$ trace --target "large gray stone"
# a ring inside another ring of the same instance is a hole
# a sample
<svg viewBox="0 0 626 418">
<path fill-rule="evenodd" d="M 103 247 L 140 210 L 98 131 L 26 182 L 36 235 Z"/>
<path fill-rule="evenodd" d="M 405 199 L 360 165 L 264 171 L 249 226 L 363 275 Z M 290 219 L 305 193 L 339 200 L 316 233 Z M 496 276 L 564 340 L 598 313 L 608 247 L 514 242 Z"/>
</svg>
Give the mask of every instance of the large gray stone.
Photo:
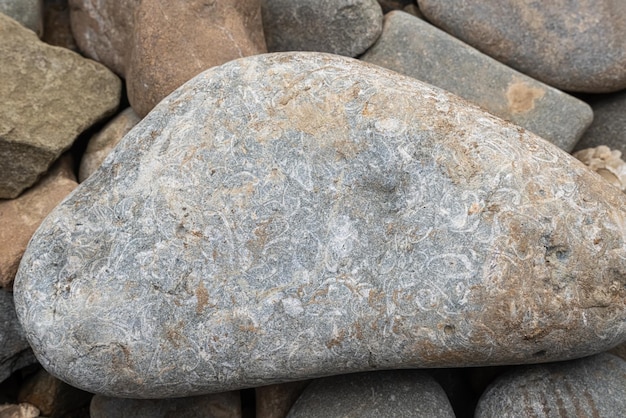
<svg viewBox="0 0 626 418">
<path fill-rule="evenodd" d="M 478 403 L 475 418 L 515 418 L 534 417 L 541 418 L 564 417 L 589 417 L 608 418 L 625 416 L 626 408 L 626 361 L 609 354 L 602 354 L 573 361 L 541 365 L 521 366 L 497 378 L 484 393 Z"/>
<path fill-rule="evenodd" d="M 376 0 L 325 0 L 313 2 L 305 0 L 261 0 L 264 30 L 269 52 L 286 51 L 312 51 L 325 52 L 354 57 L 362 53 L 371 46 L 381 33 L 383 17 L 381 7 Z"/>
<path fill-rule="evenodd" d="M 17 319 L 13 298 L 13 294 L 0 288 L 0 383 L 8 377 L 15 371 L 36 362 L 35 357 L 27 341 L 22 328 Z"/>
<path fill-rule="evenodd" d="M 0 181 L 0 199 L 17 197 L 22 191 L 35 183 L 61 153 L 69 148 L 77 136 L 87 128 L 115 111 L 121 97 L 121 82 L 115 75 L 103 66 L 64 48 L 50 46 L 40 41 L 34 33 L 8 17 L 0 14 L 0 102 Z"/>
<path fill-rule="evenodd" d="M 593 93 L 614 92 L 626 88 L 626 2 L 622 0 L 561 0 L 539 1 L 501 0 L 418 0 L 420 10 L 427 19 L 448 32 L 501 62 L 548 84 L 563 90 Z"/>
<path fill-rule="evenodd" d="M 331 417 L 344 418 L 354 417 L 373 418 L 417 417 L 428 418 L 454 418 L 455 415 L 444 391 L 435 380 L 424 371 L 418 370 L 394 370 L 344 375 L 315 380 L 309 384 L 288 414 L 286 418 L 327 418 Z"/>
<path fill-rule="evenodd" d="M 593 114 L 589 105 L 573 97 L 524 75 L 504 65 L 424 21 L 416 17 L 400 11 L 394 11 L 385 15 L 383 33 L 376 43 L 360 58 L 365 61 L 382 66 L 442 88 L 477 104 L 493 114 L 529 130 L 567 151 L 571 151 L 593 119 Z"/>
<path fill-rule="evenodd" d="M 575 146 L 575 150 L 580 150 L 605 145 L 610 148 L 618 150 L 626 157 L 626 90 L 621 92 L 608 95 L 600 95 L 588 100 L 594 112 L 594 118 L 593 122 L 585 132 L 582 138 Z"/>
<path fill-rule="evenodd" d="M 185 396 L 372 369 L 486 365 L 566 359 L 603 351 L 626 340 L 626 247 L 625 236 L 626 196 L 566 153 L 521 128 L 494 117 L 451 94 L 385 69 L 344 57 L 318 53 L 282 53 L 240 59 L 200 74 L 168 97 L 126 135 L 100 169 L 76 189 L 44 222 L 28 245 L 15 281 L 16 308 L 33 347 L 42 365 L 63 380 L 89 391 L 121 397 Z"/>
<path fill-rule="evenodd" d="M 0 12 L 14 19 L 24 26 L 33 31 L 40 37 L 43 35 L 43 0 L 0 0 Z"/>
</svg>

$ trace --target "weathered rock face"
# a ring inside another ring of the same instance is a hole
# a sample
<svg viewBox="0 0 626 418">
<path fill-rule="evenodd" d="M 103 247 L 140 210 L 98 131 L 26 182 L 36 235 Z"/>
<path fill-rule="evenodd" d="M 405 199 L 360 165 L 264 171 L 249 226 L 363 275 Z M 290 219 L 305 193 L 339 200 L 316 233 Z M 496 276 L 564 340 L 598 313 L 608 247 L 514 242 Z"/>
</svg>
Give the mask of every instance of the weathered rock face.
<svg viewBox="0 0 626 418">
<path fill-rule="evenodd" d="M 286 418 L 317 418 L 358 416 L 363 418 L 396 417 L 454 418 L 455 415 L 444 391 L 431 376 L 421 370 L 395 370 L 353 374 L 330 377 L 313 381 L 305 390 L 288 414 Z"/>
<path fill-rule="evenodd" d="M 594 93 L 613 92 L 626 88 L 626 3 L 622 0 L 556 0 L 547 2 L 523 2 L 515 0 L 484 0 L 479 2 L 464 0 L 418 0 L 420 11 L 433 23 L 501 62 L 548 84 L 563 90 Z"/>
<path fill-rule="evenodd" d="M 8 377 L 15 371 L 36 362 L 35 357 L 32 352 L 27 341 L 22 328 L 19 323 L 16 315 L 12 293 L 0 289 L 0 383 Z"/>
<path fill-rule="evenodd" d="M 183 396 L 370 369 L 486 365 L 560 360 L 599 352 L 626 340 L 626 249 L 625 236 L 626 196 L 558 148 L 516 126 L 497 119 L 453 95 L 384 69 L 344 57 L 315 53 L 265 54 L 235 61 L 199 75 L 162 102 L 123 139 L 105 163 L 44 221 L 25 252 L 15 283 L 16 308 L 40 363 L 59 378 L 91 392 L 126 397 Z"/>
<path fill-rule="evenodd" d="M 626 408 L 626 361 L 608 353 L 567 362 L 519 367 L 495 380 L 482 396 L 478 404 L 475 415 L 476 418 L 526 417 L 530 416 L 542 418 L 557 417 L 609 417 L 622 416 Z"/>
<path fill-rule="evenodd" d="M 586 103 L 516 71 L 504 65 L 424 21 L 407 13 L 395 11 L 385 15 L 383 33 L 376 43 L 360 59 L 408 75 L 456 94 L 482 107 L 493 114 L 527 129 L 567 151 L 571 151 L 593 119 L 592 109 Z"/>
<path fill-rule="evenodd" d="M 135 13 L 134 28 L 126 71 L 128 93 L 130 104 L 139 117 L 143 117 L 161 100 L 182 84 L 202 71 L 234 59 L 267 52 L 262 25 L 260 4 L 259 0 L 225 0 L 208 2 L 203 0 L 186 0 L 183 8 L 179 2 L 163 2 L 159 0 L 142 0 Z"/>
<path fill-rule="evenodd" d="M 24 26 L 33 31 L 39 36 L 41 36 L 43 32 L 43 0 L 0 0 L 0 12 L 14 19 Z"/>
<path fill-rule="evenodd" d="M 269 51 L 273 52 L 284 51 L 312 51 L 325 52 L 353 57 L 361 54 L 375 42 L 382 30 L 382 20 L 383 16 L 381 7 L 376 0 L 340 0 L 315 2 L 292 0 L 261 0 L 265 35 Z"/>
<path fill-rule="evenodd" d="M 8 17 L 0 14 L 0 98 L 0 147 L 0 198 L 13 198 L 35 183 L 61 153 L 70 147 L 77 135 L 90 126 L 113 112 L 118 106 L 121 93 L 121 81 L 103 66 L 66 49 L 50 46 L 40 41 L 33 33 Z"/>
</svg>

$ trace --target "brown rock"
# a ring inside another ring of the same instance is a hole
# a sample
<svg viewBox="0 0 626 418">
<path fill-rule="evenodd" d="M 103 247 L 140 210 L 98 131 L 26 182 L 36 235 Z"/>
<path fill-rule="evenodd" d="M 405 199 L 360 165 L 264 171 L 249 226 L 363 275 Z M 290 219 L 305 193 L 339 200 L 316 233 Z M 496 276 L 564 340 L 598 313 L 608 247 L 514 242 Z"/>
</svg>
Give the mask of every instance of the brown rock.
<svg viewBox="0 0 626 418">
<path fill-rule="evenodd" d="M 124 136 L 128 132 L 141 120 L 130 106 L 113 119 L 99 132 L 92 137 L 89 142 L 81 161 L 79 173 L 79 182 L 81 183 L 91 175 L 102 163 L 106 157 L 115 147 Z"/>
<path fill-rule="evenodd" d="M 28 380 L 22 387 L 18 395 L 18 401 L 27 403 L 33 405 L 39 409 L 42 415 L 53 418 L 60 417 L 89 403 L 93 395 L 71 386 L 54 377 L 42 369 Z"/>
<path fill-rule="evenodd" d="M 87 56 L 102 63 L 120 76 L 125 77 L 127 51 L 133 28 L 133 18 L 136 10 L 141 0 L 109 0 L 105 1 L 95 0 L 68 0 L 71 8 L 70 16 L 72 32 L 77 43 L 82 52 Z"/>
<path fill-rule="evenodd" d="M 310 382 L 310 380 L 305 380 L 286 383 L 263 386 L 255 388 L 256 398 L 256 418 L 285 418 L 293 405 L 306 387 Z"/>
<path fill-rule="evenodd" d="M 21 258 L 32 235 L 49 212 L 68 194 L 78 185 L 71 169 L 72 163 L 71 159 L 65 155 L 52 168 L 50 172 L 33 187 L 16 199 L 8 200 L 0 200 L 0 287 L 11 287 Z"/>
<path fill-rule="evenodd" d="M 194 76 L 206 69 L 241 57 L 267 52 L 262 28 L 260 5 L 258 0 L 208 2 L 200 0 L 185 0 L 184 7 L 179 3 L 169 3 L 156 0 L 143 0 L 135 17 L 135 29 L 126 74 L 129 99 L 132 107 L 139 116 L 143 117 L 160 101 L 179 86 Z"/>
<path fill-rule="evenodd" d="M 78 47 L 71 31 L 70 16 L 70 9 L 68 4 L 68 0 L 46 0 L 44 4 L 44 31 L 42 40 L 48 44 L 63 47 L 78 52 Z"/>
<path fill-rule="evenodd" d="M 40 416 L 40 412 L 37 408 L 32 405 L 25 403 L 18 404 L 8 404 L 0 405 L 0 418 L 34 418 Z"/>
</svg>

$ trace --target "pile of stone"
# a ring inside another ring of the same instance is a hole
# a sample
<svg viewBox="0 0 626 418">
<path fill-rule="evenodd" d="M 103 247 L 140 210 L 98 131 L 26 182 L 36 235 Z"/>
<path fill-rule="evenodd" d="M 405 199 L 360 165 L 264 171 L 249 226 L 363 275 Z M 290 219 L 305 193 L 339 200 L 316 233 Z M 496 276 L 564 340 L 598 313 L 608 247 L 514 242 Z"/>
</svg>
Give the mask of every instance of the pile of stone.
<svg viewBox="0 0 626 418">
<path fill-rule="evenodd" d="M 621 157 L 626 148 L 626 5 L 623 1 L 524 3 L 515 1 L 411 0 L 301 0 L 188 1 L 0 0 L 0 323 L 0 417 L 386 417 L 621 416 L 626 409 L 626 166 Z"/>
</svg>

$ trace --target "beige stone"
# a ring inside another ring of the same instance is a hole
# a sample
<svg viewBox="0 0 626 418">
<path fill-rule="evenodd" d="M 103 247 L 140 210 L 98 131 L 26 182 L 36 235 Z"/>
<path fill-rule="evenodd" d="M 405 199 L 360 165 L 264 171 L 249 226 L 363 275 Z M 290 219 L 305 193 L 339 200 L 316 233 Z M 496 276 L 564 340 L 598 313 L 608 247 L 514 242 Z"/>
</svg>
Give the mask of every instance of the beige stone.
<svg viewBox="0 0 626 418">
<path fill-rule="evenodd" d="M 0 200 L 0 287 L 11 287 L 21 258 L 32 235 L 49 212 L 68 194 L 77 186 L 76 180 L 72 170 L 72 159 L 64 155 L 52 168 L 51 171 L 32 188 L 16 199 L 6 200 Z"/>
<path fill-rule="evenodd" d="M 183 83 L 204 70 L 238 58 L 267 52 L 261 19 L 260 5 L 258 0 L 206 2 L 199 0 L 186 0 L 183 7 L 180 3 L 170 3 L 157 0 L 144 0 L 138 8 L 135 17 L 135 27 L 126 74 L 129 99 L 132 107 L 140 117 L 145 116 L 157 103 Z"/>
<path fill-rule="evenodd" d="M 8 404 L 0 405 L 0 418 L 34 418 L 40 416 L 40 412 L 37 408 L 32 405 L 25 403 L 18 404 Z"/>
</svg>

